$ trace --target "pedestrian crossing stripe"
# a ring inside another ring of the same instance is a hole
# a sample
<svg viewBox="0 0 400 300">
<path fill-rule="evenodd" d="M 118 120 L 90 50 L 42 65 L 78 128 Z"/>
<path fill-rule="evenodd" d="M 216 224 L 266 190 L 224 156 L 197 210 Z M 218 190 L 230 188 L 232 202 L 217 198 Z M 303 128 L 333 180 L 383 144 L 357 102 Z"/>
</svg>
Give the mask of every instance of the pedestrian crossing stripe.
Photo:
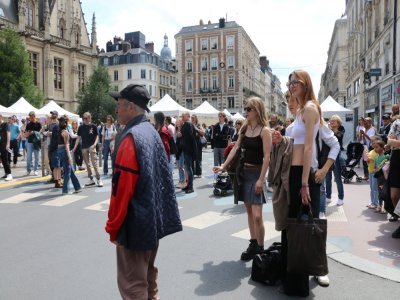
<svg viewBox="0 0 400 300">
<path fill-rule="evenodd" d="M 264 240 L 269 240 L 274 239 L 281 236 L 281 232 L 275 230 L 275 223 L 270 221 L 265 221 L 267 222 L 264 222 L 265 233 L 265 237 Z M 248 228 L 243 230 L 242 230 L 231 235 L 231 236 L 243 239 L 249 240 L 250 238 L 250 232 Z"/>
<path fill-rule="evenodd" d="M 10 197 L 4 200 L 1 200 L 0 203 L 14 204 L 18 204 L 34 198 L 40 197 L 41 196 L 46 194 L 44 193 L 20 193 L 20 194 Z"/>
<path fill-rule="evenodd" d="M 96 211 L 108 211 L 109 206 L 110 202 L 109 198 L 108 200 L 102 201 L 92 205 L 85 207 L 84 209 Z"/>
<path fill-rule="evenodd" d="M 48 206 L 54 206 L 59 207 L 67 205 L 83 199 L 86 198 L 87 198 L 87 196 L 81 195 L 64 195 L 59 197 L 54 200 L 48 201 L 41 204 L 41 205 Z"/>
<path fill-rule="evenodd" d="M 204 229 L 208 227 L 212 226 L 230 219 L 236 216 L 230 215 L 223 214 L 219 212 L 209 211 L 191 218 L 183 221 L 182 224 L 185 226 L 198 229 Z"/>
</svg>

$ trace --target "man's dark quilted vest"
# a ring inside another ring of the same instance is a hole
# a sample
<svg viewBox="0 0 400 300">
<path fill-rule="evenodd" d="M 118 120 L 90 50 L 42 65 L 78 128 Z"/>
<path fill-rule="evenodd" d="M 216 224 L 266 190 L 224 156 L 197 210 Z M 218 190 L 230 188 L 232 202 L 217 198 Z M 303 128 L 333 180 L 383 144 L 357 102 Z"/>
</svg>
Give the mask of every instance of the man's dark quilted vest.
<svg viewBox="0 0 400 300">
<path fill-rule="evenodd" d="M 125 220 L 118 233 L 117 240 L 119 243 L 132 250 L 150 250 L 156 248 L 158 244 L 158 240 L 165 236 L 182 230 L 181 224 L 172 176 L 170 172 L 167 157 L 160 136 L 144 115 L 141 115 L 130 121 L 117 140 L 115 153 L 118 153 L 120 142 L 129 134 L 133 135 L 135 146 L 137 159 L 139 166 L 139 176 L 134 195 L 130 202 Z M 129 155 L 129 153 L 124 153 L 124 155 Z"/>
</svg>

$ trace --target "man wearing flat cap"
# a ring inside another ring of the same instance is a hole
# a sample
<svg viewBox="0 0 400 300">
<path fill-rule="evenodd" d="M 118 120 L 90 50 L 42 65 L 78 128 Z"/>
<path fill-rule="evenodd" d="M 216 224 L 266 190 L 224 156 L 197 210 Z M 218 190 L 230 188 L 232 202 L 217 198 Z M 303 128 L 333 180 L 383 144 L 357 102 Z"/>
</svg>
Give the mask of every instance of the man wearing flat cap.
<svg viewBox="0 0 400 300">
<path fill-rule="evenodd" d="M 391 127 L 391 117 L 389 113 L 386 113 L 382 115 L 382 119 L 381 126 L 379 130 L 378 135 L 381 136 L 382 140 L 386 143 L 387 143 L 387 137 L 390 131 Z"/>
<path fill-rule="evenodd" d="M 125 126 L 124 130 L 116 137 L 114 154 L 115 158 L 115 164 L 112 182 L 112 188 L 108 218 L 105 229 L 110 236 L 110 241 L 116 245 L 117 259 L 117 275 L 119 291 L 123 299 L 159 299 L 156 279 L 158 271 L 154 265 L 159 243 L 159 239 L 182 230 L 172 177 L 169 168 L 168 159 L 160 136 L 145 116 L 145 112 L 149 110 L 147 106 L 150 99 L 149 93 L 144 86 L 131 84 L 119 92 L 112 92 L 108 93 L 119 102 L 116 111 L 119 123 Z"/>
</svg>

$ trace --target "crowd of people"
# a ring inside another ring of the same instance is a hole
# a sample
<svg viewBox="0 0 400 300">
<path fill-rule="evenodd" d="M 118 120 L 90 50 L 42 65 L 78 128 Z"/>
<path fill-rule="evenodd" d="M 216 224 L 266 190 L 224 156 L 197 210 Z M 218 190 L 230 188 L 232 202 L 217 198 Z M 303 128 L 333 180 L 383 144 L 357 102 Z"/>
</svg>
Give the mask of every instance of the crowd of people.
<svg viewBox="0 0 400 300">
<path fill-rule="evenodd" d="M 200 123 L 196 115 L 185 112 L 175 120 L 161 112 L 154 113 L 154 125 L 145 115 L 150 96 L 142 85 L 129 85 L 121 91 L 109 93 L 118 102 L 116 122 L 112 116 L 107 116 L 105 124 L 98 126 L 92 123 L 90 112 L 83 113 L 83 124 L 52 111 L 42 125 L 32 111 L 19 127 L 17 117 L 12 116 L 6 124 L 0 115 L 0 150 L 6 181 L 12 180 L 11 168 L 17 165 L 19 156 L 26 160 L 26 176 L 38 175 L 39 151 L 44 151 L 44 166 L 56 188 L 62 188 L 62 194 L 69 194 L 68 183 L 72 181 L 75 192 L 81 192 L 82 186 L 75 175 L 75 169 L 84 170 L 84 161 L 89 180 L 85 185 L 103 187 L 98 160 L 98 151 L 103 154 L 103 175 L 112 174 L 112 190 L 106 230 L 117 247 L 118 285 L 122 296 L 128 299 L 156 299 L 158 293 L 156 279 L 158 270 L 154 265 L 160 238 L 182 230 L 176 199 L 176 187 L 189 194 L 194 192 L 193 179 L 202 176 L 202 149 L 211 146 L 214 156 L 213 172 L 219 174 L 230 168 L 235 202 L 244 201 L 250 235 L 249 246 L 241 253 L 240 260 L 248 261 L 264 251 L 264 238 L 263 205 L 266 201 L 266 191 L 272 192 L 276 230 L 281 230 L 283 283 L 283 290 L 287 295 L 305 297 L 309 296 L 309 274 L 286 271 L 290 246 L 286 228 L 288 218 L 295 218 L 310 211 L 315 218 L 326 219 L 326 206 L 332 200 L 332 180 L 334 176 L 338 194 L 337 207 L 345 204 L 342 174 L 347 162 L 344 156 L 343 138 L 345 131 L 340 116 L 334 115 L 328 120 L 323 119 L 320 106 L 316 99 L 309 74 L 302 70 L 296 70 L 289 75 L 286 98 L 291 117 L 281 121 L 277 115 L 271 115 L 269 120 L 262 100 L 256 96 L 245 99 L 244 120 L 229 121 L 224 112 L 218 112 L 218 122 L 210 126 Z M 390 114 L 383 114 L 379 130 L 375 129 L 372 118 L 359 118 L 354 142 L 365 148 L 362 160 L 364 175 L 370 186 L 370 199 L 366 209 L 374 209 L 377 213 L 390 214 L 390 222 L 398 221 L 399 216 L 394 212 L 400 197 L 400 127 L 399 106 L 395 103 Z M 331 282 L 326 274 L 314 277 L 321 286 L 328 286 Z M 178 183 L 174 185 L 172 173 L 178 169 Z M 400 227 L 392 234 L 392 238 L 400 238 Z M 108 163 L 111 156 L 111 169 Z"/>
</svg>

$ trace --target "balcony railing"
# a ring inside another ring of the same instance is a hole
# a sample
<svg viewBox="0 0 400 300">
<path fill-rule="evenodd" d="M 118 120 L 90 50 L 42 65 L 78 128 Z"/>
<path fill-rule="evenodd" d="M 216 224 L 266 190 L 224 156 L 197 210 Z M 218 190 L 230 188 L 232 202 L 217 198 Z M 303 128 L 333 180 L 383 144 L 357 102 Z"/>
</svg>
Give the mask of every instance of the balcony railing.
<svg viewBox="0 0 400 300">
<path fill-rule="evenodd" d="M 203 88 L 199 90 L 200 94 L 206 94 L 219 93 L 220 91 L 220 89 L 218 88 Z"/>
</svg>

